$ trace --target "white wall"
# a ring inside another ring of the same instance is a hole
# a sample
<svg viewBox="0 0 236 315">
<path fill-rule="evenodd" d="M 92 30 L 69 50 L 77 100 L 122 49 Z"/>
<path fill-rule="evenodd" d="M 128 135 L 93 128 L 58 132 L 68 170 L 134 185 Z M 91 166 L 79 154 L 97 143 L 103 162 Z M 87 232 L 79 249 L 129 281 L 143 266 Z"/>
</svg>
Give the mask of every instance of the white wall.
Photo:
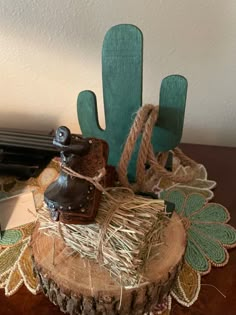
<svg viewBox="0 0 236 315">
<path fill-rule="evenodd" d="M 75 132 L 79 131 L 76 110 L 76 101 L 78 93 L 85 89 L 91 89 L 97 94 L 99 105 L 102 110 L 101 75 L 101 47 L 105 33 L 111 26 L 121 23 L 129 23 L 137 25 L 144 33 L 144 72 L 143 103 L 157 103 L 160 83 L 164 76 L 176 73 L 184 75 L 188 79 L 189 85 L 183 142 L 190 142 L 236 146 L 236 2 L 232 0 L 89 0 L 0 0 L 0 125 L 32 128 L 37 129 L 56 127 L 61 124 L 67 125 Z"/>
</svg>

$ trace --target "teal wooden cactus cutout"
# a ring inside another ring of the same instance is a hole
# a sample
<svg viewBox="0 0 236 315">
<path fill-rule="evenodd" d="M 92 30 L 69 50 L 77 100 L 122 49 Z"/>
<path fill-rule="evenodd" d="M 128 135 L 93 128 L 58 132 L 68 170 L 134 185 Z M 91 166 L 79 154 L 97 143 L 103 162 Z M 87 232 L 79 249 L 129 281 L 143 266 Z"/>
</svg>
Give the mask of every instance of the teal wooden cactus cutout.
<svg viewBox="0 0 236 315">
<path fill-rule="evenodd" d="M 83 91 L 79 94 L 77 105 L 79 123 L 84 137 L 96 137 L 106 140 L 109 144 L 110 151 L 108 163 L 117 167 L 129 131 L 136 113 L 142 104 L 142 72 L 143 40 L 141 31 L 135 26 L 127 24 L 122 24 L 113 27 L 108 31 L 104 39 L 102 53 L 102 71 L 103 91 L 106 125 L 106 129 L 102 130 L 99 125 L 98 118 L 96 96 L 92 91 Z M 161 152 L 170 150 L 177 146 L 181 140 L 186 100 L 187 88 L 187 81 L 183 76 L 173 75 L 167 77 L 162 81 L 160 95 L 160 109 L 158 122 L 153 135 L 153 144 L 156 152 Z M 132 156 L 128 171 L 128 176 L 131 181 L 135 179 L 135 170 L 139 143 L 137 143 L 136 148 Z"/>
</svg>

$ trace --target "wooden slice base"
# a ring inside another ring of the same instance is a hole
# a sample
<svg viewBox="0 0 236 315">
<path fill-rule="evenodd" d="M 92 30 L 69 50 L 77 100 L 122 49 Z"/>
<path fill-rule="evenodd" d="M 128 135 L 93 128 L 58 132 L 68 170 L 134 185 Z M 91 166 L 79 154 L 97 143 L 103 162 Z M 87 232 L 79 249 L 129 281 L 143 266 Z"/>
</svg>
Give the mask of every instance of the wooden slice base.
<svg viewBox="0 0 236 315">
<path fill-rule="evenodd" d="M 113 315 L 117 314 L 122 315 L 142 315 L 149 312 L 169 294 L 170 289 L 181 266 L 186 244 L 186 237 L 184 228 L 177 214 L 174 213 L 165 231 L 165 243 L 161 247 L 161 254 L 156 258 L 149 262 L 145 272 L 146 282 L 139 286 L 131 288 L 122 288 L 112 279 L 107 271 L 91 260 L 83 259 L 78 255 L 68 256 L 70 250 L 61 239 L 46 235 L 37 225 L 32 237 L 32 247 L 35 265 L 35 269 L 39 277 L 44 292 L 53 303 L 59 306 L 61 311 L 73 315 L 77 314 L 82 315 Z"/>
</svg>

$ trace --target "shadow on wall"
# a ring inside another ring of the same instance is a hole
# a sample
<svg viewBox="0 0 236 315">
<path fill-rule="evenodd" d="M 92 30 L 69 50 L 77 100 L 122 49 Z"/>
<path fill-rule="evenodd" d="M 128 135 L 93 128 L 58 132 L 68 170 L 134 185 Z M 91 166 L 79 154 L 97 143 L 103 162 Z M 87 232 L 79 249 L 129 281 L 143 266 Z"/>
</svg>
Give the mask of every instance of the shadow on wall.
<svg viewBox="0 0 236 315">
<path fill-rule="evenodd" d="M 37 131 L 44 131 L 49 132 L 52 130 L 56 130 L 58 126 L 57 120 L 55 117 L 49 116 L 44 116 L 30 115 L 22 113 L 17 113 L 13 112 L 15 113 L 1 114 L 0 117 L 0 128 L 6 128 L 25 129 Z"/>
</svg>

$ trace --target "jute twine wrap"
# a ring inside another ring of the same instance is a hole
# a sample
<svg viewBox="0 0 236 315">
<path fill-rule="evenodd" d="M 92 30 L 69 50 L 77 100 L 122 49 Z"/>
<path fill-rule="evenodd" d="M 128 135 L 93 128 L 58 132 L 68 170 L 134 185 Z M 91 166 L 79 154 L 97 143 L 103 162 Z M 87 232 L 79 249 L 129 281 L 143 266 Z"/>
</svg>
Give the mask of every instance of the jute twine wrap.
<svg viewBox="0 0 236 315">
<path fill-rule="evenodd" d="M 179 176 L 170 171 L 166 170 L 164 166 L 168 157 L 168 152 L 161 153 L 159 160 L 156 158 L 151 140 L 153 129 L 158 119 L 159 107 L 148 104 L 141 107 L 137 114 L 124 147 L 118 167 L 118 175 L 122 186 L 129 187 L 136 191 L 142 191 L 143 184 L 155 173 L 157 177 L 165 177 L 175 182 L 182 183 L 188 183 L 194 179 L 196 169 L 198 164 L 183 153 L 179 148 L 175 148 L 173 152 L 180 160 L 184 166 L 190 166 L 192 171 L 183 177 L 183 175 Z M 136 184 L 130 184 L 127 175 L 127 169 L 137 140 L 140 134 L 142 134 L 142 138 L 137 161 L 136 174 Z M 146 169 L 147 163 L 150 167 L 147 171 Z"/>
<path fill-rule="evenodd" d="M 103 240 L 110 222 L 112 219 L 114 213 L 119 207 L 121 203 L 119 200 L 114 199 L 112 195 L 99 183 L 106 174 L 106 169 L 104 168 L 98 171 L 98 175 L 92 178 L 87 176 L 82 175 L 76 172 L 62 164 L 61 168 L 64 172 L 73 177 L 74 177 L 85 180 L 91 183 L 92 184 L 100 191 L 104 194 L 106 194 L 108 198 L 114 202 L 115 202 L 116 206 L 115 208 L 111 207 L 106 216 L 101 226 L 98 245 L 98 252 L 97 259 L 101 264 L 103 263 L 102 252 L 102 248 Z M 63 240 L 65 241 L 63 235 L 61 227 L 59 221 L 59 232 Z"/>
<path fill-rule="evenodd" d="M 63 164 L 62 163 L 61 168 L 64 172 L 72 177 L 75 177 L 87 181 L 93 185 L 100 191 L 105 194 L 108 194 L 106 190 L 100 183 L 100 181 L 103 179 L 106 174 L 106 170 L 107 169 L 103 168 L 97 172 L 99 173 L 96 176 L 92 177 L 82 175 L 68 167 Z"/>
</svg>

